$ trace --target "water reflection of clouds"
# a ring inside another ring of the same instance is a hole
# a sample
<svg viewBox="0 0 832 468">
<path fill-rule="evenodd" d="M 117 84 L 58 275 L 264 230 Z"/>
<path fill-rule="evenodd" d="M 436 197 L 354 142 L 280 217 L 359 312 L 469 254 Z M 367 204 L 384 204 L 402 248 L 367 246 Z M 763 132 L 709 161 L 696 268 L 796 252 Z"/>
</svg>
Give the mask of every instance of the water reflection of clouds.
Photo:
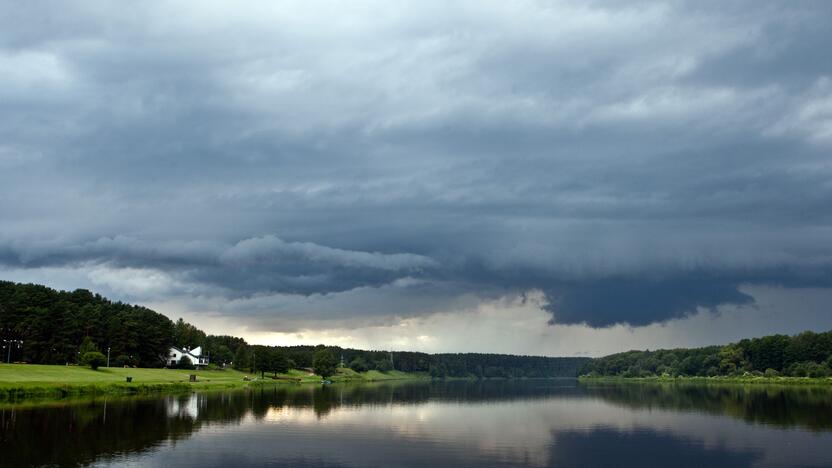
<svg viewBox="0 0 832 468">
<path fill-rule="evenodd" d="M 363 465 L 367 460 L 358 454 L 356 459 L 342 459 L 352 452 L 339 445 L 350 442 L 363 446 L 373 445 L 370 441 L 403 451 L 405 447 L 429 447 L 433 453 L 466 453 L 468 458 L 531 466 L 563 465 L 572 456 L 591 460 L 593 451 L 600 447 L 631 460 L 638 460 L 640 454 L 659 451 L 686 454 L 681 466 L 714 466 L 714 460 L 722 460 L 724 466 L 811 464 L 817 457 L 817 446 L 807 447 L 803 431 L 786 431 L 760 426 L 750 426 L 741 421 L 712 415 L 653 409 L 636 410 L 614 405 L 599 399 L 548 399 L 464 404 L 434 401 L 421 404 L 402 404 L 335 407 L 322 417 L 309 407 L 291 407 L 271 408 L 261 420 L 252 420 L 239 429 L 241 434 L 259 431 L 270 433 L 273 424 L 292 429 L 293 435 L 314 433 L 327 439 L 328 450 L 322 450 L 321 456 L 337 451 L 337 461 Z M 293 449 L 282 444 L 281 452 L 291 456 Z M 305 445 L 297 440 L 291 445 L 296 448 Z M 828 433 L 820 436 L 832 442 Z M 798 451 L 787 447 L 803 447 Z M 825 453 L 832 458 L 832 449 Z"/>
<path fill-rule="evenodd" d="M 100 405 L 90 404 L 17 412 L 10 446 L 22 457 L 39 454 L 44 463 L 53 459 L 46 447 L 54 453 L 69 453 L 102 466 L 260 466 L 267 464 L 302 466 L 567 466 L 576 459 L 583 465 L 612 464 L 623 466 L 650 463 L 644 456 L 668 456 L 676 466 L 810 466 L 832 458 L 832 431 L 823 418 L 810 417 L 828 397 L 801 390 L 783 395 L 772 389 L 761 399 L 759 392 L 733 387 L 727 393 L 711 389 L 695 392 L 684 388 L 651 389 L 640 387 L 595 389 L 551 383 L 472 382 L 395 385 L 312 387 L 282 387 L 252 392 L 209 393 L 123 401 L 113 400 L 107 403 L 106 425 Z M 771 402 L 787 399 L 787 418 L 780 414 L 784 408 Z M 65 427 L 86 428 L 73 439 Z M 43 418 L 53 421 L 48 434 L 43 434 Z M 79 441 L 89 445 L 79 451 Z"/>
</svg>

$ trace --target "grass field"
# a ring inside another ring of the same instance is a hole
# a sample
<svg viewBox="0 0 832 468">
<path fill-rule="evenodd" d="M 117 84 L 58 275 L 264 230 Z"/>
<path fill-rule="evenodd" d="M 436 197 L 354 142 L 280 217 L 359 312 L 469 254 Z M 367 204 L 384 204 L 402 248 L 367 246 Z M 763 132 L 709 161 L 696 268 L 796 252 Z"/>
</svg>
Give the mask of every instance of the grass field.
<svg viewBox="0 0 832 468">
<path fill-rule="evenodd" d="M 122 393 L 129 394 L 239 388 L 257 385 L 289 383 L 321 383 L 320 377 L 303 370 L 294 369 L 277 376 L 280 380 L 274 380 L 269 373 L 263 378 L 231 369 L 221 370 L 191 370 L 128 368 L 101 368 L 94 370 L 80 366 L 13 364 L 0 364 L 0 399 L 18 399 L 32 396 L 63 397 L 68 395 Z M 423 375 L 393 371 L 386 373 L 375 371 L 358 373 L 350 369 L 339 369 L 339 373 L 329 379 L 335 382 L 397 380 L 428 378 Z M 189 382 L 189 374 L 197 375 L 197 382 Z M 132 377 L 132 382 L 126 383 L 127 376 Z"/>
<path fill-rule="evenodd" d="M 125 382 L 127 376 L 132 376 L 134 382 L 155 383 L 188 382 L 190 374 L 197 374 L 199 383 L 241 381 L 246 374 L 234 370 L 194 371 L 167 369 L 122 368 L 101 368 L 97 370 L 92 370 L 87 367 L 76 366 L 13 364 L 0 364 L 0 387 L 8 384 L 85 383 L 118 383 Z"/>
</svg>

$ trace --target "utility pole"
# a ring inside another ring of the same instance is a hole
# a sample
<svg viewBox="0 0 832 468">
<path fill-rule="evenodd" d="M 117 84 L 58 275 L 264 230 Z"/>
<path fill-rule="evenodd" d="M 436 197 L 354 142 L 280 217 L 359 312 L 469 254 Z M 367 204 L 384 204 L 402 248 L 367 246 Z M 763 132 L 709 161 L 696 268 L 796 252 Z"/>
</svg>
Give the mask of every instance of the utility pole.
<svg viewBox="0 0 832 468">
<path fill-rule="evenodd" d="M 110 366 L 110 349 L 111 349 L 108 345 L 107 354 L 107 368 L 111 367 Z"/>
</svg>

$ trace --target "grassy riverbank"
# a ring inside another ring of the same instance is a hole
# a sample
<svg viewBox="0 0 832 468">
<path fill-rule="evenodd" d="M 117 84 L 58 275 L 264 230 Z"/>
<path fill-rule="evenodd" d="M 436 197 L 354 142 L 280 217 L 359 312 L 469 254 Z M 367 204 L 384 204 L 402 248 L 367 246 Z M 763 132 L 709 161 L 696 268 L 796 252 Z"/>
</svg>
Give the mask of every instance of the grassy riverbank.
<svg viewBox="0 0 832 468">
<path fill-rule="evenodd" d="M 264 378 L 230 369 L 220 370 L 192 370 L 129 368 L 101 368 L 93 371 L 87 367 L 15 364 L 0 364 L 0 399 L 17 399 L 31 397 L 54 397 L 59 398 L 71 395 L 94 394 L 135 394 L 173 392 L 184 392 L 198 390 L 242 388 L 261 385 L 287 383 L 320 383 L 320 377 L 306 371 L 294 369 L 284 374 L 278 374 L 276 380 L 267 374 Z M 339 369 L 339 373 L 329 379 L 335 382 L 344 381 L 368 381 L 421 379 L 427 376 L 394 371 L 384 373 L 373 371 L 358 373 L 348 369 Z M 188 381 L 191 374 L 197 375 L 197 382 Z M 132 377 L 132 383 L 125 382 L 128 376 Z"/>
<path fill-rule="evenodd" d="M 822 385 L 832 387 L 832 377 L 813 378 L 807 377 L 795 377 L 779 376 L 775 377 L 755 376 L 725 376 L 703 377 L 625 377 L 605 376 L 595 377 L 582 376 L 578 378 L 582 382 L 593 382 L 602 383 L 606 382 L 615 383 L 628 382 L 681 383 L 724 384 L 740 384 L 744 385 L 751 384 L 778 385 Z"/>
</svg>

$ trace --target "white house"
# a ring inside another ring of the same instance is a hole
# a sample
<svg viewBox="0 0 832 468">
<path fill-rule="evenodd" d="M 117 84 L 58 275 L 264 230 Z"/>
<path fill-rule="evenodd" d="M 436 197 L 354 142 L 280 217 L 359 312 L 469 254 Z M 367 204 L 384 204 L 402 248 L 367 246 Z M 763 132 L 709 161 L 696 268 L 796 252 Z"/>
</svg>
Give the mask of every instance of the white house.
<svg viewBox="0 0 832 468">
<path fill-rule="evenodd" d="M 197 347 L 190 350 L 187 348 L 182 349 L 175 347 L 171 347 L 167 362 L 170 367 L 178 365 L 183 356 L 187 356 L 194 365 L 198 367 L 208 365 L 209 359 L 207 354 L 203 355 L 201 347 Z"/>
</svg>

